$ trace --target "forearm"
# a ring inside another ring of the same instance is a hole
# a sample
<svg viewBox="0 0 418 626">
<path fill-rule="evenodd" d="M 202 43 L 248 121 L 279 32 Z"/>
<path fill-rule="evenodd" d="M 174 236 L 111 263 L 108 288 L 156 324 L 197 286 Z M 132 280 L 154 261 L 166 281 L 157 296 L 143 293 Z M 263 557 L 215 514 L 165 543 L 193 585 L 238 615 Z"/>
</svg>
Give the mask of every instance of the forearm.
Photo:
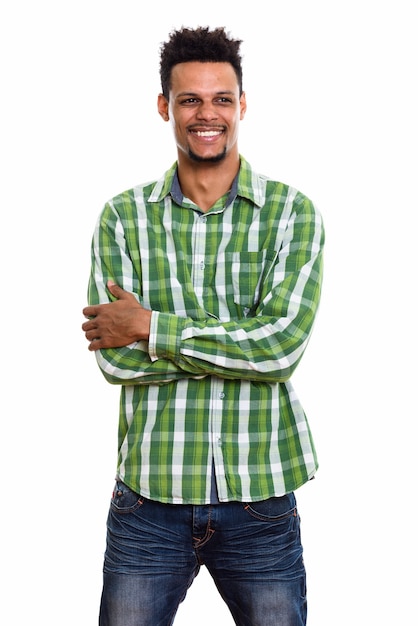
<svg viewBox="0 0 418 626">
<path fill-rule="evenodd" d="M 98 365 L 107 381 L 112 384 L 134 385 L 147 384 L 163 384 L 184 378 L 199 378 L 203 375 L 194 375 L 186 373 L 172 361 L 162 358 L 156 361 L 151 360 L 148 353 L 148 346 L 147 342 L 137 342 L 122 348 L 116 348 L 96 351 L 95 353 Z"/>
<path fill-rule="evenodd" d="M 210 318 L 205 322 L 198 322 L 163 313 L 154 313 L 152 318 L 149 354 L 154 363 L 158 363 L 159 359 L 168 360 L 174 363 L 185 373 L 196 376 L 215 375 L 225 378 L 238 378 L 270 382 L 282 382 L 289 379 L 299 362 L 309 342 L 318 305 L 320 288 L 319 285 L 317 301 L 297 311 L 294 316 L 275 316 L 266 311 L 256 317 L 222 323 Z"/>
<path fill-rule="evenodd" d="M 96 355 L 99 366 L 108 382 L 115 384 L 161 384 L 184 378 L 199 378 L 211 375 L 232 379 L 245 379 L 269 382 L 283 382 L 290 377 L 301 358 L 309 340 L 310 332 L 305 332 L 302 336 L 296 337 L 281 327 L 281 320 L 269 321 L 262 317 L 246 321 L 217 324 L 215 320 L 209 320 L 205 325 L 170 314 L 155 314 L 160 340 L 151 346 L 146 342 L 137 342 L 125 347 L 97 351 Z M 172 335 L 169 343 L 163 329 L 167 327 L 177 328 L 178 334 Z"/>
</svg>

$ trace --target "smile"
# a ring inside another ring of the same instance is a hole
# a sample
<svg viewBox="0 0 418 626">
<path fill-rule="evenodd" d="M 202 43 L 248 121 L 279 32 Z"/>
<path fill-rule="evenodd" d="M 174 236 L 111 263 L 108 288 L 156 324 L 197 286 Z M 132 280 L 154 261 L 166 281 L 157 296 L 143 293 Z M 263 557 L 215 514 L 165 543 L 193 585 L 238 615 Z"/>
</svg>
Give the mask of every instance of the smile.
<svg viewBox="0 0 418 626">
<path fill-rule="evenodd" d="M 221 136 L 225 131 L 224 127 L 209 128 L 205 128 L 201 126 L 199 127 L 192 127 L 188 129 L 189 133 L 197 137 L 202 138 L 208 138 L 206 139 L 215 138 Z"/>
<path fill-rule="evenodd" d="M 223 131 L 221 130 L 215 130 L 213 131 L 191 131 L 194 132 L 197 136 L 202 137 L 213 137 L 221 135 Z"/>
</svg>

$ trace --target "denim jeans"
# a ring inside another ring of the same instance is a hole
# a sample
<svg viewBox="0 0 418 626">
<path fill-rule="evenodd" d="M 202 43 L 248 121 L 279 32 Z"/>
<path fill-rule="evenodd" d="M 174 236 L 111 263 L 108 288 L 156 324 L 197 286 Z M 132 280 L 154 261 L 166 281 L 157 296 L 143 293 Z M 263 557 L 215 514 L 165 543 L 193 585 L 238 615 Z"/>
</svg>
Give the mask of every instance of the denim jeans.
<svg viewBox="0 0 418 626">
<path fill-rule="evenodd" d="M 207 567 L 236 624 L 243 626 L 302 626 L 306 624 L 306 585 L 298 516 L 294 493 L 256 503 L 235 502 L 203 506 L 164 504 L 146 499 L 133 492 L 121 482 L 117 482 L 110 507 L 107 528 L 107 545 L 104 564 L 104 579 L 99 626 L 168 626 L 173 624 L 178 607 L 202 565 Z M 210 606 L 203 606 L 203 611 L 210 611 Z"/>
</svg>

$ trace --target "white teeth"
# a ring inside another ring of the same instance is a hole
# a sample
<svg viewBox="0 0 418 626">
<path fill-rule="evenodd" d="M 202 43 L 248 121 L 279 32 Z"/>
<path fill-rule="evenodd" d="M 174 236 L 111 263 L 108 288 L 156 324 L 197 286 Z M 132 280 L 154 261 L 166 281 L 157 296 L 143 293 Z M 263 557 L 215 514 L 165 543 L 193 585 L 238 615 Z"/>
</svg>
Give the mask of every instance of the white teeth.
<svg viewBox="0 0 418 626">
<path fill-rule="evenodd" d="M 196 134 L 201 137 L 211 137 L 215 136 L 220 135 L 222 131 L 197 131 Z"/>
</svg>

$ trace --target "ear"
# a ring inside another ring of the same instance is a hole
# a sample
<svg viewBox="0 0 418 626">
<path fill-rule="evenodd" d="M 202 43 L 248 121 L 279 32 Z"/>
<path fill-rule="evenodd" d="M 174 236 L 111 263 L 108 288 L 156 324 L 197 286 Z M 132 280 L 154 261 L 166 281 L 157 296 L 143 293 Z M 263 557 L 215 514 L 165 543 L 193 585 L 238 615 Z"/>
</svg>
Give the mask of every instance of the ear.
<svg viewBox="0 0 418 626">
<path fill-rule="evenodd" d="M 247 109 L 246 99 L 246 95 L 245 92 L 243 92 L 240 97 L 240 120 L 243 120 Z"/>
<path fill-rule="evenodd" d="M 160 115 L 164 121 L 168 121 L 169 119 L 169 108 L 168 101 L 162 93 L 161 92 L 158 96 L 157 107 L 158 105 L 158 111 Z"/>
</svg>

